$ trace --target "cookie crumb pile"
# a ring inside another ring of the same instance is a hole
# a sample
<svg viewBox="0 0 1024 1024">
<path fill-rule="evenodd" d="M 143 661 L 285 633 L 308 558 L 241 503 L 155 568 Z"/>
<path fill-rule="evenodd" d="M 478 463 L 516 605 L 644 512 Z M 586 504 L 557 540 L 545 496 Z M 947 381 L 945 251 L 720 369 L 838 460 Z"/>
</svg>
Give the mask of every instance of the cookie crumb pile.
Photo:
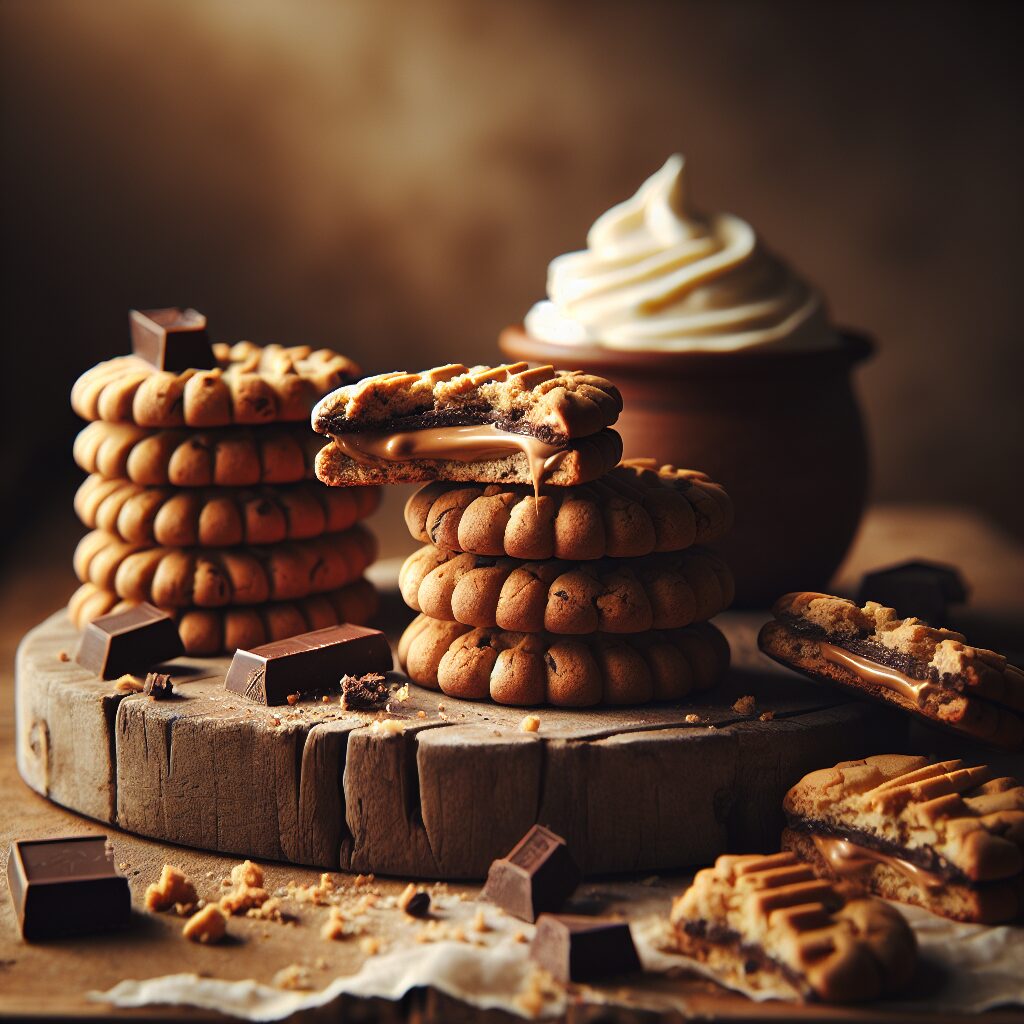
<svg viewBox="0 0 1024 1024">
<path fill-rule="evenodd" d="M 189 655 L 214 655 L 256 645 L 344 621 L 362 623 L 376 610 L 376 592 L 362 574 L 376 557 L 376 540 L 361 523 L 379 503 L 379 489 L 371 486 L 328 491 L 313 479 L 313 463 L 320 444 L 306 426 L 310 409 L 323 394 L 354 378 L 359 371 L 349 359 L 329 350 L 240 342 L 234 345 L 205 343 L 205 318 L 191 310 L 132 312 L 134 354 L 117 357 L 87 370 L 73 386 L 72 407 L 89 423 L 74 442 L 75 461 L 89 474 L 76 495 L 75 511 L 90 531 L 78 545 L 73 563 L 81 585 L 69 602 L 70 619 L 80 629 L 97 617 L 146 601 L 174 616 Z M 210 349 L 204 368 L 170 369 L 177 342 L 186 336 L 191 360 L 201 339 Z M 155 334 L 161 337 L 159 366 L 141 354 L 149 350 L 140 343 Z M 197 340 L 196 323 L 201 321 L 203 338 Z"/>
</svg>

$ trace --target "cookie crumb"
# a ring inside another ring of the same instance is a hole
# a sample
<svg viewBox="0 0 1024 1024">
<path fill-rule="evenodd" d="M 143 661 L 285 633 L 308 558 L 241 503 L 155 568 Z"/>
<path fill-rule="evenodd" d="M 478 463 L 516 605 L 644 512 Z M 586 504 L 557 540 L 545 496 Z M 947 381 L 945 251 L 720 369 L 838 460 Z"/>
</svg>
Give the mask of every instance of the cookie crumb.
<svg viewBox="0 0 1024 1024">
<path fill-rule="evenodd" d="M 378 954 L 381 950 L 382 944 L 379 938 L 372 936 L 366 936 L 360 940 L 360 950 L 367 956 L 372 956 Z"/>
<path fill-rule="evenodd" d="M 421 918 L 426 917 L 430 909 L 431 900 L 429 894 L 425 891 L 416 887 L 414 883 L 409 883 L 398 898 L 397 906 L 410 917 Z"/>
<path fill-rule="evenodd" d="M 142 692 L 153 700 L 160 700 L 167 699 L 175 695 L 170 674 L 150 672 L 145 677 Z"/>
<path fill-rule="evenodd" d="M 511 936 L 511 941 L 518 943 L 525 943 L 528 941 L 526 935 L 521 931 L 515 931 Z"/>
<path fill-rule="evenodd" d="M 520 723 L 519 727 L 520 731 L 532 733 L 539 732 L 541 725 L 541 720 L 539 716 L 530 714 L 524 717 Z"/>
<path fill-rule="evenodd" d="M 381 734 L 391 736 L 404 733 L 405 727 L 403 722 L 393 719 L 374 720 L 371 729 L 372 733 L 376 735 Z"/>
<path fill-rule="evenodd" d="M 763 722 L 768 722 L 773 720 L 775 716 L 774 712 L 769 710 L 764 712 L 759 715 L 759 720 Z"/>
<path fill-rule="evenodd" d="M 394 692 L 394 697 L 400 702 L 406 702 L 410 697 L 409 684 L 405 683 Z"/>
<path fill-rule="evenodd" d="M 695 724 L 701 722 L 701 716 L 694 713 L 690 713 L 685 716 L 684 721 L 688 724 Z"/>
<path fill-rule="evenodd" d="M 279 727 L 281 723 L 280 717 L 274 716 L 269 716 L 268 721 L 268 725 L 273 728 Z"/>
<path fill-rule="evenodd" d="M 61 662 L 70 662 L 70 655 L 66 651 L 62 650 L 57 653 L 57 660 Z"/>
<path fill-rule="evenodd" d="M 119 693 L 125 694 L 142 692 L 144 684 L 140 679 L 130 674 L 123 674 L 114 681 L 115 690 Z"/>
<path fill-rule="evenodd" d="M 330 910 L 329 918 L 322 927 L 320 933 L 322 938 L 326 940 L 338 940 L 346 936 L 346 919 L 342 912 L 338 907 L 332 906 Z"/>
<path fill-rule="evenodd" d="M 196 904 L 197 896 L 195 888 L 182 871 L 172 865 L 164 864 L 158 881 L 149 885 L 145 891 L 144 902 L 147 909 L 154 912 L 160 912 L 170 909 L 176 905 L 190 906 Z"/>
<path fill-rule="evenodd" d="M 736 700 L 732 706 L 732 709 L 739 714 L 746 715 L 753 715 L 756 709 L 756 702 L 754 696 L 750 695 L 743 695 Z"/>
<path fill-rule="evenodd" d="M 183 936 L 191 941 L 206 944 L 213 944 L 222 940 L 226 933 L 226 917 L 215 904 L 210 904 L 192 916 L 185 924 L 182 930 Z"/>
<path fill-rule="evenodd" d="M 483 908 L 478 908 L 471 925 L 473 931 L 479 933 L 485 933 L 491 930 L 486 920 Z"/>
<path fill-rule="evenodd" d="M 321 702 L 324 704 L 329 704 L 330 702 L 330 698 L 328 695 L 324 695 L 323 697 L 322 695 Z"/>
<path fill-rule="evenodd" d="M 417 713 L 417 718 L 422 719 L 426 718 L 426 712 L 420 709 Z"/>
<path fill-rule="evenodd" d="M 287 695 L 286 700 L 289 705 L 293 706 L 299 702 L 300 698 L 300 694 L 294 693 Z"/>
<path fill-rule="evenodd" d="M 281 969 L 273 976 L 272 983 L 275 987 L 290 990 L 309 990 L 312 986 L 307 968 L 298 964 L 292 964 Z"/>
</svg>

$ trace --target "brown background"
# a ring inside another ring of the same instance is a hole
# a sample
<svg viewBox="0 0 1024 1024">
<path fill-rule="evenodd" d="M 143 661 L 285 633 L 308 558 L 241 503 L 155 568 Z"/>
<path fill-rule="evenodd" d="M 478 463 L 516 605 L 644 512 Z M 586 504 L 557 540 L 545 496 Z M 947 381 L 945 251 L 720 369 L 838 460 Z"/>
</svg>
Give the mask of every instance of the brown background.
<svg viewBox="0 0 1024 1024">
<path fill-rule="evenodd" d="M 737 212 L 826 291 L 837 321 L 875 333 L 882 353 L 860 376 L 874 444 L 876 498 L 975 504 L 1022 533 L 1018 496 L 1024 453 L 1021 316 L 1022 174 L 1020 33 L 1008 4 L 756 3 L 327 2 L 323 0 L 95 0 L 2 0 L 4 327 L 2 472 L 6 543 L 47 504 L 64 516 L 78 475 L 69 456 L 76 425 L 66 405 L 70 383 L 91 362 L 125 349 L 127 308 L 190 303 L 208 314 L 215 336 L 337 345 L 372 370 L 494 358 L 496 333 L 541 295 L 548 259 L 580 244 L 593 217 L 632 190 L 676 148 L 686 152 L 699 206 Z"/>
</svg>

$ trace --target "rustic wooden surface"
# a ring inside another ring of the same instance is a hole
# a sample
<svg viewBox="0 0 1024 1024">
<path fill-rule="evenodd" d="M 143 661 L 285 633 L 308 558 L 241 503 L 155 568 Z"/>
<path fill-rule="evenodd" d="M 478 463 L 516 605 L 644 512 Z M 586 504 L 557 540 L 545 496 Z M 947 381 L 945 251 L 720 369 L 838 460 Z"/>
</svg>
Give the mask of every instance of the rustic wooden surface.
<svg viewBox="0 0 1024 1024">
<path fill-rule="evenodd" d="M 233 946 L 207 949 L 182 942 L 176 918 L 139 914 L 135 927 L 125 935 L 32 946 L 17 937 L 5 881 L 0 873 L 0 1012 L 10 1017 L 41 1016 L 63 1019 L 209 1019 L 216 1015 L 166 1008 L 118 1013 L 84 998 L 88 990 L 108 988 L 124 977 L 148 977 L 178 971 L 204 972 L 227 978 L 254 978 L 267 983 L 282 966 L 321 955 L 324 964 L 311 970 L 315 985 L 356 969 L 362 954 L 350 943 L 322 943 L 308 927 L 265 929 L 257 922 L 235 921 L 241 939 Z M 0 589 L 0 697 L 7 714 L 0 716 L 0 792 L 5 800 L 0 826 L 3 859 L 11 839 L 104 832 L 112 837 L 119 862 L 126 864 L 134 901 L 140 907 L 143 889 L 168 859 L 197 879 L 220 880 L 234 859 L 145 839 L 74 815 L 37 795 L 18 779 L 14 758 L 13 665 L 15 647 L 24 633 L 70 593 L 74 585 L 67 567 L 77 534 L 61 522 L 44 525 L 20 547 L 16 558 L 5 566 Z M 848 587 L 867 569 L 912 557 L 929 557 L 954 562 L 962 568 L 972 589 L 971 605 L 955 614 L 953 624 L 969 631 L 970 638 L 1024 654 L 1024 548 L 967 512 L 957 510 L 894 508 L 873 510 L 839 582 Z M 867 1008 L 843 1009 L 804 1008 L 778 1004 L 754 1004 L 694 978 L 670 982 L 686 995 L 692 1012 L 707 1020 L 906 1020 L 906 1015 L 882 1014 Z M 476 1012 L 430 992 L 416 994 L 395 1005 L 346 1003 L 330 1020 L 507 1021 L 505 1014 Z M 273 888 L 291 879 L 306 884 L 316 879 L 316 870 L 270 864 L 267 879 Z M 619 1014 L 598 1008 L 574 1011 L 570 1019 L 578 1022 L 659 1019 L 642 1013 Z M 985 1015 L 985 1022 L 1022 1020 L 1022 1013 L 1008 1010 Z M 404 882 L 383 882 L 384 891 L 397 892 Z M 476 887 L 452 885 L 452 892 L 476 893 Z M 433 729 L 423 733 L 418 742 L 443 733 Z"/>
<path fill-rule="evenodd" d="M 373 731 L 374 713 L 343 712 L 338 702 L 305 701 L 273 710 L 255 705 L 222 688 L 229 659 L 178 659 L 169 666 L 179 697 L 156 702 L 140 694 L 125 695 L 68 659 L 80 636 L 59 611 L 28 635 L 19 650 L 16 669 L 17 755 L 21 775 L 37 792 L 73 810 L 140 835 L 225 853 L 342 870 L 433 879 L 478 879 L 537 820 L 565 835 L 586 874 L 664 870 L 706 863 L 722 852 L 757 850 L 773 844 L 781 828 L 781 797 L 802 775 L 828 760 L 890 749 L 905 743 L 905 718 L 795 678 L 756 651 L 760 613 L 729 613 L 718 620 L 732 643 L 734 663 L 724 683 L 692 702 L 624 709 L 541 709 L 538 733 L 520 731 L 524 710 L 456 699 L 412 685 L 407 701 L 392 700 L 387 718 L 402 723 L 399 735 Z M 743 694 L 757 698 L 755 714 L 740 714 L 732 707 Z"/>
</svg>

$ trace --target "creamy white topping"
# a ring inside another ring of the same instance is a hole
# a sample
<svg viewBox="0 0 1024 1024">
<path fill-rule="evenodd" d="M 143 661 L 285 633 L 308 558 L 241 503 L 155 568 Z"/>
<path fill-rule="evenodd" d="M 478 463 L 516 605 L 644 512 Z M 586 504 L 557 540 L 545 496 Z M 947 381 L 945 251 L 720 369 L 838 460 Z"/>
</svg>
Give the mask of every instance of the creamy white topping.
<svg viewBox="0 0 1024 1024">
<path fill-rule="evenodd" d="M 584 344 L 643 351 L 732 351 L 764 346 L 799 351 L 837 346 L 839 337 L 829 324 L 821 297 L 764 248 L 748 223 L 730 214 L 702 215 L 690 209 L 686 195 L 683 156 L 673 155 L 631 198 L 607 211 L 589 229 L 586 250 L 559 256 L 549 265 L 548 300 L 537 303 L 524 319 L 527 334 L 552 344 Z"/>
</svg>

